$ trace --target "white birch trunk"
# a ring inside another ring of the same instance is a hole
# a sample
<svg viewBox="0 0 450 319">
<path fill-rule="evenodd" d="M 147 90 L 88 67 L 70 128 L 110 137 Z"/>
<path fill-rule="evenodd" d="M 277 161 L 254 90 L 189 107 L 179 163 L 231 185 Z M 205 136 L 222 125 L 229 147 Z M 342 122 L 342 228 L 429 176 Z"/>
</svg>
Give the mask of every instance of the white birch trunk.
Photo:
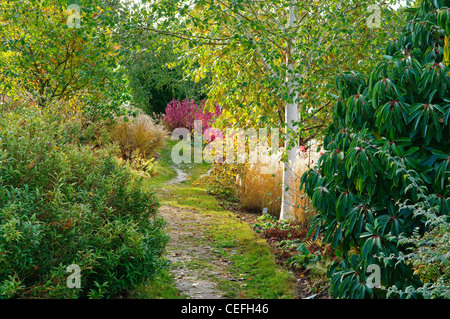
<svg viewBox="0 0 450 319">
<path fill-rule="evenodd" d="M 298 148 L 298 141 L 295 141 L 294 147 L 288 151 L 288 146 L 291 142 L 290 134 L 286 134 L 285 143 L 285 149 L 287 152 L 287 162 L 284 163 L 283 182 L 281 210 L 280 215 L 280 220 L 295 220 L 294 205 L 294 199 L 293 194 L 295 191 L 292 187 L 295 180 L 295 175 L 293 170 L 296 161 Z M 295 67 L 295 62 L 292 57 L 291 43 L 287 43 L 286 61 L 287 65 L 286 86 L 290 96 L 297 90 L 294 86 L 295 76 L 294 77 Z M 293 122 L 299 121 L 299 115 L 297 105 L 297 94 L 296 92 L 293 101 L 285 103 L 285 118 L 286 126 L 288 131 L 294 131 L 295 129 Z M 294 6 L 291 6 L 289 16 L 288 29 L 296 25 L 296 19 L 294 10 Z"/>
</svg>

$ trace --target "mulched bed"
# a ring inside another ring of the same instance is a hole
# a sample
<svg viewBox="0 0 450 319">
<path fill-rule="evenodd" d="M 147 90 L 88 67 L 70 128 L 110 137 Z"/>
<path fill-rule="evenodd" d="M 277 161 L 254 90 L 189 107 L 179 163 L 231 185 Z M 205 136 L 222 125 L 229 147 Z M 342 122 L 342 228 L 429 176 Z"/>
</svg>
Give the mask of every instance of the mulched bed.
<svg viewBox="0 0 450 319">
<path fill-rule="evenodd" d="M 281 229 L 274 227 L 275 228 L 264 229 L 260 234 L 274 250 L 274 255 L 277 260 L 277 263 L 287 268 L 293 273 L 296 278 L 298 286 L 297 289 L 297 297 L 300 299 L 308 298 L 321 299 L 331 299 L 331 297 L 328 293 L 328 287 L 325 282 L 320 282 L 311 278 L 311 270 L 304 268 L 295 268 L 288 265 L 289 258 L 299 254 L 295 247 L 291 248 L 283 247 L 280 250 L 280 242 L 287 240 L 298 240 L 304 243 L 309 242 L 308 249 L 312 254 L 319 253 L 323 256 L 332 256 L 332 251 L 330 245 L 320 245 L 311 240 L 307 235 L 307 229 L 302 228 L 296 224 L 292 224 L 289 229 Z"/>
</svg>

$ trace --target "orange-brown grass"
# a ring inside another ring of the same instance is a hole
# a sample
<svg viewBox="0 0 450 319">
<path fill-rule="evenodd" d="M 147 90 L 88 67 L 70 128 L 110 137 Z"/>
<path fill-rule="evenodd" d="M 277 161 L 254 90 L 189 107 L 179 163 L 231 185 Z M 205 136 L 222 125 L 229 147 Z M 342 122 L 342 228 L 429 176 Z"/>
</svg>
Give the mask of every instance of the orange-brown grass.
<svg viewBox="0 0 450 319">
<path fill-rule="evenodd" d="M 312 151 L 311 152 L 303 153 L 300 155 L 298 160 L 294 169 L 295 175 L 295 179 L 291 188 L 293 190 L 294 204 L 294 211 L 298 221 L 302 226 L 307 227 L 309 219 L 317 213 L 312 206 L 311 201 L 307 195 L 300 188 L 301 178 L 303 174 L 316 165 L 320 155 Z"/>
<path fill-rule="evenodd" d="M 236 181 L 238 198 L 243 207 L 250 211 L 260 213 L 267 207 L 268 213 L 279 218 L 281 204 L 282 188 L 282 177 L 283 167 L 281 162 L 274 175 L 261 174 L 260 165 L 256 164 L 246 166 L 243 173 L 239 175 Z M 308 219 L 316 214 L 307 195 L 300 191 L 300 180 L 303 173 L 317 164 L 319 154 L 312 151 L 311 152 L 303 153 L 299 156 L 296 166 L 294 167 L 295 179 L 290 188 L 293 193 L 294 204 L 294 211 L 300 224 L 306 227 L 308 224 Z"/>
<path fill-rule="evenodd" d="M 127 160 L 132 160 L 136 156 L 141 156 L 145 158 L 150 158 L 156 155 L 159 149 L 164 146 L 169 133 L 163 125 L 155 122 L 150 116 L 144 114 L 140 114 L 135 118 L 131 118 L 128 122 L 122 119 L 121 118 L 114 127 L 112 136 L 114 141 L 118 143 L 122 153 L 122 157 Z"/>
<path fill-rule="evenodd" d="M 242 176 L 238 176 L 237 181 L 238 193 L 238 199 L 245 209 L 254 212 L 262 212 L 264 208 L 268 208 L 268 213 L 275 216 L 279 216 L 279 209 L 281 204 L 282 178 L 282 171 L 278 169 L 274 175 L 261 174 L 260 165 L 256 164 L 251 165 L 247 165 Z"/>
</svg>

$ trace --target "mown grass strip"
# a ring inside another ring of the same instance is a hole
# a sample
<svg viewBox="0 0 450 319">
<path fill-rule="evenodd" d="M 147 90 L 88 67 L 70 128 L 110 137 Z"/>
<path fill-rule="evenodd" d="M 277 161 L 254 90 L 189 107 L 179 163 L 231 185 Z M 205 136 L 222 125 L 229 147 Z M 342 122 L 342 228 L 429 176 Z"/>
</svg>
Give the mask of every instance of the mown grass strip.
<svg viewBox="0 0 450 319">
<path fill-rule="evenodd" d="M 233 298 L 290 299 L 295 298 L 295 287 L 293 275 L 278 265 L 268 244 L 255 233 L 249 225 L 238 218 L 235 214 L 224 209 L 214 196 L 207 194 L 205 190 L 194 186 L 188 181 L 178 184 L 166 184 L 170 179 L 175 178 L 175 173 L 167 176 L 158 176 L 145 182 L 145 187 L 155 189 L 161 198 L 162 204 L 194 211 L 200 214 L 207 215 L 209 222 L 203 225 L 204 232 L 213 248 L 220 257 L 231 261 L 228 271 L 239 281 L 232 281 L 222 278 L 216 278 L 219 288 L 225 292 L 225 298 Z M 145 298 L 181 298 L 175 287 L 175 282 L 167 273 L 149 282 L 143 290 Z M 209 165 L 203 164 L 184 164 L 182 168 L 191 175 L 193 180 L 207 171 Z M 170 170 L 172 166 L 170 155 L 170 148 L 175 143 L 170 141 L 168 146 L 162 153 L 158 163 L 163 169 Z"/>
<path fill-rule="evenodd" d="M 180 291 L 177 287 L 174 279 L 167 268 L 156 276 L 156 277 L 149 280 L 144 284 L 136 288 L 136 290 L 131 293 L 130 297 L 134 299 L 186 299 L 186 297 L 180 293 Z"/>
<path fill-rule="evenodd" d="M 230 298 L 261 298 L 265 299 L 294 298 L 294 279 L 292 274 L 278 266 L 271 250 L 265 240 L 256 235 L 250 226 L 241 220 L 233 213 L 223 209 L 215 198 L 200 188 L 185 185 L 183 186 L 173 187 L 167 196 L 165 204 L 182 208 L 194 210 L 198 213 L 208 215 L 210 222 L 204 226 L 205 233 L 216 250 L 222 257 L 233 262 L 229 270 L 233 273 L 235 278 L 243 278 L 244 285 L 240 282 L 221 280 L 217 283 L 221 289 L 227 291 L 226 296 Z"/>
</svg>

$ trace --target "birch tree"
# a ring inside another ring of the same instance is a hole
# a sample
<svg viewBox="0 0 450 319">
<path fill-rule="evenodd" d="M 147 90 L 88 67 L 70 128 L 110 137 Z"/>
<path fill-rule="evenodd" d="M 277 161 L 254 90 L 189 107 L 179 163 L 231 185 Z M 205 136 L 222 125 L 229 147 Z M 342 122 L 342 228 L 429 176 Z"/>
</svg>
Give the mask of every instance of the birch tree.
<svg viewBox="0 0 450 319">
<path fill-rule="evenodd" d="M 292 191 L 289 186 L 294 177 L 293 167 L 295 163 L 299 141 L 304 125 L 304 120 L 309 119 L 323 107 L 324 96 L 328 95 L 326 88 L 331 76 L 341 71 L 345 71 L 349 61 L 353 63 L 359 59 L 366 59 L 377 52 L 364 54 L 379 38 L 388 37 L 388 32 L 379 31 L 376 37 L 373 31 L 373 26 L 383 22 L 382 12 L 390 11 L 388 5 L 398 1 L 340 1 L 336 0 L 316 1 L 283 0 L 261 1 L 236 0 L 232 1 L 220 0 L 193 0 L 188 3 L 168 0 L 151 3 L 146 7 L 145 17 L 136 23 L 139 29 L 154 32 L 188 42 L 191 49 L 197 53 L 205 48 L 214 58 L 200 68 L 200 72 L 212 69 L 230 54 L 240 54 L 249 57 L 256 65 L 257 70 L 261 75 L 259 79 L 270 96 L 282 105 L 283 109 L 273 109 L 273 113 L 281 115 L 285 146 L 282 202 L 280 216 L 284 220 L 291 220 L 295 218 L 293 212 Z M 380 15 L 373 17 L 373 11 L 368 11 L 375 5 Z M 368 18 L 372 18 L 372 28 L 368 27 Z M 170 30 L 173 24 L 180 26 L 177 30 Z"/>
</svg>

